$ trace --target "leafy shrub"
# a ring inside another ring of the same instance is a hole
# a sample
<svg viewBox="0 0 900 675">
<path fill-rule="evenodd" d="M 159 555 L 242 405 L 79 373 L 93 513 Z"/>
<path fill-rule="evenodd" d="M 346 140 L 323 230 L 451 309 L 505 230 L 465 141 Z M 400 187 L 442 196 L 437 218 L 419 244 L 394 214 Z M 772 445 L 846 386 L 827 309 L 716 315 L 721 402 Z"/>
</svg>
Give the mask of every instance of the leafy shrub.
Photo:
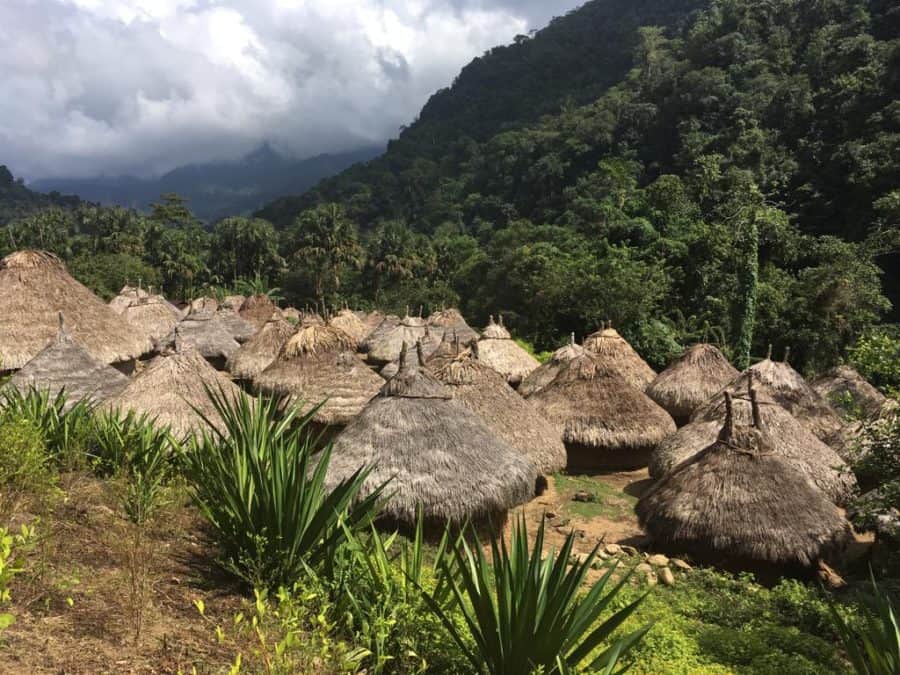
<svg viewBox="0 0 900 675">
<path fill-rule="evenodd" d="M 900 395 L 900 328 L 883 326 L 873 330 L 861 337 L 849 353 L 851 365 L 859 371 L 867 380 L 887 394 L 892 395 Z"/>
<path fill-rule="evenodd" d="M 42 436 L 39 431 L 29 419 L 22 417 L 17 417 L 10 414 L 4 417 L 0 423 L 0 439 L 3 445 L 0 454 L 0 513 L 4 519 L 14 512 L 16 504 L 25 499 L 33 499 L 40 503 L 54 491 L 57 477 Z"/>
<path fill-rule="evenodd" d="M 24 570 L 24 557 L 34 544 L 34 529 L 23 524 L 18 533 L 11 533 L 6 527 L 0 527 L 0 609 L 12 599 L 9 587 L 13 577 Z M 15 617 L 11 614 L 0 611 L 0 635 L 7 628 L 14 623 Z"/>
<path fill-rule="evenodd" d="M 307 429 L 315 410 L 298 418 L 295 406 L 280 414 L 281 400 L 265 397 L 254 399 L 242 394 L 234 399 L 220 391 L 207 391 L 225 425 L 221 432 L 211 424 L 185 456 L 185 471 L 196 503 L 214 528 L 227 568 L 253 586 L 266 588 L 291 587 L 306 570 L 327 566 L 334 558 L 337 548 L 347 540 L 347 533 L 367 528 L 376 514 L 380 490 L 354 504 L 359 489 L 368 472 L 362 469 L 330 492 L 325 488 L 325 476 L 330 457 L 330 446 L 323 450 L 316 461 L 313 457 L 315 439 Z"/>
<path fill-rule="evenodd" d="M 900 625 L 898 615 L 888 594 L 877 585 L 874 576 L 870 576 L 873 591 L 872 610 L 865 612 L 864 621 L 855 625 L 847 620 L 832 606 L 832 614 L 834 625 L 842 640 L 855 672 L 861 675 L 897 675 L 900 671 Z"/>
</svg>

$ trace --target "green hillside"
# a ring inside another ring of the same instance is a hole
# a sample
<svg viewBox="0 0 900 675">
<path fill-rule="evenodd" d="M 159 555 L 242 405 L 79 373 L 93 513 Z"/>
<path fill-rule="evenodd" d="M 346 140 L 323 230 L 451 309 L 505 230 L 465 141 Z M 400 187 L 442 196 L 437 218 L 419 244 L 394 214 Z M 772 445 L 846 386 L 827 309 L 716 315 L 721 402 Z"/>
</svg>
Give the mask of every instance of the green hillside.
<svg viewBox="0 0 900 675">
<path fill-rule="evenodd" d="M 78 205 L 81 201 L 78 197 L 67 195 L 62 195 L 57 192 L 43 194 L 29 189 L 21 179 L 16 179 L 8 168 L 4 165 L 0 165 L 0 225 L 4 225 L 12 220 L 23 217 L 51 206 L 69 207 Z"/>
</svg>

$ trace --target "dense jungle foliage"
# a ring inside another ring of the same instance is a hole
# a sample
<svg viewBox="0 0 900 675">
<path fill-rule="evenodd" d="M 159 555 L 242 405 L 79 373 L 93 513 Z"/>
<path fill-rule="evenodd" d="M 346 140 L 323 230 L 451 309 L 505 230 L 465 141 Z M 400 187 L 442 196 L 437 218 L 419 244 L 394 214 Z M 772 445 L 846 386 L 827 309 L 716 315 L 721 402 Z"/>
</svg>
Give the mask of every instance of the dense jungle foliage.
<svg viewBox="0 0 900 675">
<path fill-rule="evenodd" d="M 3 249 L 34 245 L 61 252 L 81 279 L 108 296 L 127 278 L 160 285 L 174 297 L 200 293 L 204 284 L 231 285 L 237 278 L 260 276 L 292 303 L 375 304 L 391 309 L 457 303 L 475 324 L 500 311 L 516 332 L 542 349 L 552 348 L 572 330 L 581 336 L 609 318 L 654 365 L 663 365 L 686 342 L 704 337 L 722 344 L 734 358 L 791 347 L 795 365 L 824 368 L 890 313 L 898 297 L 897 263 L 900 181 L 900 7 L 884 0 L 721 0 L 710 3 L 593 1 L 538 32 L 472 61 L 450 88 L 433 95 L 420 116 L 381 157 L 340 174 L 300 197 L 278 200 L 258 213 L 258 219 L 230 218 L 204 229 L 179 200 L 167 196 L 146 217 L 115 209 L 53 210 L 8 224 Z"/>
</svg>

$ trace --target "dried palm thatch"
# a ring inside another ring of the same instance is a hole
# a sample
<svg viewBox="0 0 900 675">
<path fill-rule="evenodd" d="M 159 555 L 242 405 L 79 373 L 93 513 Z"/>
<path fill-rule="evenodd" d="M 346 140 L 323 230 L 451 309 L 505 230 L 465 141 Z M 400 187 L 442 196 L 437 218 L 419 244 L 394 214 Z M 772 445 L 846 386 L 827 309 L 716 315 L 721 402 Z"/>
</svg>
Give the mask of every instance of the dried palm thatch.
<svg viewBox="0 0 900 675">
<path fill-rule="evenodd" d="M 273 313 L 268 322 L 256 334 L 229 357 L 226 365 L 229 372 L 237 379 L 249 381 L 258 375 L 275 360 L 285 343 L 295 332 L 296 328 L 277 313 Z"/>
<path fill-rule="evenodd" d="M 178 340 L 191 345 L 206 359 L 218 369 L 224 369 L 226 361 L 240 346 L 233 338 L 227 327 L 216 314 L 202 311 L 192 311 L 185 317 L 161 343 L 161 347 L 174 347 Z"/>
<path fill-rule="evenodd" d="M 595 469 L 632 469 L 646 466 L 652 452 L 661 441 L 676 431 L 675 423 L 668 414 L 641 391 L 631 386 L 616 372 L 591 354 L 585 353 L 563 365 L 558 375 L 551 383 L 528 398 L 547 419 L 561 428 L 568 453 L 568 466 L 572 468 Z"/>
<path fill-rule="evenodd" d="M 117 395 L 103 404 L 105 408 L 145 414 L 154 419 L 159 426 L 169 426 L 175 437 L 184 438 L 195 434 L 205 427 L 203 419 L 194 409 L 198 410 L 220 431 L 225 431 L 222 421 L 206 392 L 206 387 L 215 392 L 221 391 L 228 397 L 238 397 L 241 391 L 231 380 L 211 367 L 193 346 L 179 342 L 177 349 L 159 356 L 153 360 L 129 382 L 128 386 Z"/>
<path fill-rule="evenodd" d="M 385 320 L 385 315 L 379 311 L 374 310 L 370 312 L 359 312 L 359 319 L 365 324 L 367 332 L 365 339 L 369 338 L 374 330 Z M 361 343 L 364 344 L 365 340 Z"/>
<path fill-rule="evenodd" d="M 256 325 L 240 316 L 237 312 L 227 309 L 220 309 L 216 314 L 217 319 L 222 323 L 226 330 L 233 339 L 240 344 L 245 343 L 257 333 L 258 329 Z"/>
<path fill-rule="evenodd" d="M 847 521 L 833 503 L 792 463 L 774 449 L 755 400 L 751 402 L 751 418 L 756 421 L 750 426 L 735 424 L 730 393 L 723 397 L 726 411 L 723 427 L 711 443 L 652 487 L 638 502 L 636 510 L 641 524 L 661 548 L 687 553 L 697 560 L 719 564 L 727 568 L 750 569 L 762 568 L 791 572 L 807 571 L 820 559 L 834 552 L 847 541 L 850 531 Z"/>
<path fill-rule="evenodd" d="M 754 373 L 760 382 L 768 386 L 770 392 L 777 402 L 795 417 L 809 427 L 820 440 L 836 447 L 841 447 L 841 434 L 843 423 L 828 402 L 812 388 L 798 372 L 790 366 L 787 360 L 789 354 L 786 351 L 784 361 L 776 362 L 768 357 L 750 368 Z"/>
<path fill-rule="evenodd" d="M 302 327 L 288 339 L 275 360 L 253 379 L 255 387 L 265 393 L 287 396 L 292 400 L 302 402 L 308 408 L 321 403 L 313 419 L 318 424 L 328 426 L 344 425 L 359 413 L 370 399 L 378 393 L 383 381 L 378 375 L 368 368 L 354 352 L 354 341 L 345 333 L 331 326 L 312 325 Z"/>
<path fill-rule="evenodd" d="M 449 308 L 432 313 L 427 320 L 427 324 L 432 327 L 439 329 L 437 332 L 448 332 L 453 331 L 460 341 L 464 344 L 479 338 L 479 334 L 469 326 L 460 312 L 454 308 Z"/>
<path fill-rule="evenodd" d="M 179 322 L 180 318 L 169 304 L 159 296 L 148 296 L 137 300 L 123 310 L 122 315 L 128 322 L 150 337 L 155 344 L 164 339 L 174 328 Z"/>
<path fill-rule="evenodd" d="M 609 325 L 585 338 L 584 348 L 599 357 L 603 363 L 612 368 L 634 387 L 643 391 L 652 383 L 657 374 L 615 329 Z"/>
<path fill-rule="evenodd" d="M 556 350 L 548 361 L 542 364 L 528 375 L 521 383 L 518 388 L 519 394 L 526 397 L 535 393 L 552 382 L 565 364 L 585 353 L 584 348 L 575 342 L 575 334 L 572 333 L 568 344 Z"/>
<path fill-rule="evenodd" d="M 283 316 L 286 320 L 290 320 L 295 322 L 299 324 L 301 317 L 301 311 L 294 307 L 288 307 L 281 310 Z"/>
<path fill-rule="evenodd" d="M 547 421 L 531 402 L 525 400 L 510 387 L 503 376 L 479 361 L 471 349 L 465 349 L 449 362 L 443 363 L 433 370 L 433 374 L 451 390 L 454 398 L 479 417 L 487 427 L 524 456 L 540 474 L 546 475 L 562 470 L 566 465 L 566 450 L 561 438 L 560 431 Z M 432 361 L 428 359 L 427 363 L 430 370 Z"/>
<path fill-rule="evenodd" d="M 841 365 L 817 377 L 810 385 L 817 393 L 839 410 L 843 410 L 848 408 L 860 411 L 867 419 L 875 419 L 886 413 L 897 409 L 897 402 L 884 396 L 881 392 L 864 379 L 855 369 L 846 365 Z"/>
<path fill-rule="evenodd" d="M 11 370 L 21 368 L 55 338 L 58 331 L 58 312 L 64 312 L 70 334 L 92 357 L 104 363 L 129 362 L 154 348 L 149 337 L 124 320 L 84 286 L 70 276 L 61 260 L 52 254 L 33 250 L 25 250 L 13 253 L 0 260 L 0 369 Z"/>
<path fill-rule="evenodd" d="M 219 308 L 219 303 L 216 298 L 209 296 L 202 296 L 191 301 L 188 306 L 186 314 L 196 312 L 215 313 Z"/>
<path fill-rule="evenodd" d="M 477 338 L 464 343 L 452 330 L 444 331 L 443 336 L 435 349 L 424 359 L 429 371 L 434 372 L 455 359 L 465 349 L 472 347 L 477 341 Z"/>
<path fill-rule="evenodd" d="M 695 410 L 740 375 L 718 348 L 710 344 L 697 344 L 687 349 L 682 356 L 656 377 L 646 390 L 647 394 L 673 417 L 679 426 L 686 424 Z"/>
<path fill-rule="evenodd" d="M 517 387 L 519 383 L 540 365 L 536 359 L 512 339 L 510 334 L 503 325 L 502 315 L 499 318 L 499 322 L 495 322 L 491 315 L 489 324 L 485 329 L 478 343 L 478 359 L 505 377 L 511 386 Z"/>
<path fill-rule="evenodd" d="M 244 295 L 236 294 L 234 295 L 227 295 L 223 300 L 220 308 L 230 310 L 234 312 L 239 312 L 243 304 L 246 299 Z"/>
<path fill-rule="evenodd" d="M 401 318 L 395 315 L 386 315 L 381 318 L 381 320 L 370 333 L 364 342 L 359 345 L 359 350 L 364 353 L 368 353 L 372 344 L 376 343 L 382 340 L 384 335 L 391 331 L 400 324 Z"/>
<path fill-rule="evenodd" d="M 651 458 L 649 468 L 651 477 L 661 478 L 714 442 L 726 412 L 724 393 L 728 393 L 734 400 L 734 412 L 737 423 L 747 425 L 752 416 L 747 392 L 752 384 L 755 389 L 763 422 L 768 430 L 774 450 L 795 466 L 837 504 L 844 504 L 852 494 L 855 481 L 844 460 L 831 448 L 818 439 L 807 427 L 796 419 L 778 403 L 768 386 L 755 380 L 752 372 L 746 371 L 696 411 L 690 423 L 661 443 Z"/>
<path fill-rule="evenodd" d="M 366 342 L 369 363 L 384 364 L 397 360 L 404 344 L 414 344 L 426 335 L 426 325 L 424 320 L 418 317 L 412 317 L 407 315 L 394 326 L 390 326 L 387 317 L 382 323 L 369 337 Z"/>
<path fill-rule="evenodd" d="M 357 346 L 366 338 L 370 331 L 362 320 L 354 312 L 344 308 L 331 318 L 328 323 L 332 326 L 342 331 L 351 337 Z"/>
<path fill-rule="evenodd" d="M 82 400 L 99 402 L 117 394 L 128 384 L 128 378 L 112 367 L 95 359 L 75 341 L 65 328 L 63 317 L 60 312 L 57 337 L 12 376 L 6 386 L 13 387 L 24 393 L 31 389 L 47 391 L 53 398 L 63 389 L 67 396 L 67 405 L 71 406 Z"/>
<path fill-rule="evenodd" d="M 244 319 L 255 325 L 257 329 L 261 328 L 269 319 L 273 312 L 280 311 L 273 301 L 266 294 L 257 294 L 247 298 L 242 304 L 239 315 Z"/>
<path fill-rule="evenodd" d="M 427 525 L 438 528 L 446 522 L 459 526 L 467 520 L 480 524 L 502 525 L 508 510 L 527 501 L 533 493 L 537 475 L 533 467 L 517 452 L 491 432 L 480 419 L 452 397 L 447 388 L 420 368 L 415 350 L 404 347 L 401 369 L 337 438 L 327 476 L 329 486 L 334 487 L 362 467 L 373 467 L 362 487 L 361 499 L 388 481 L 384 511 L 388 519 L 400 524 L 413 525 L 420 510 Z"/>
<path fill-rule="evenodd" d="M 108 305 L 114 312 L 121 314 L 130 305 L 138 300 L 149 296 L 149 292 L 139 285 L 136 287 L 126 284 L 120 291 L 118 295 L 111 300 Z"/>
</svg>

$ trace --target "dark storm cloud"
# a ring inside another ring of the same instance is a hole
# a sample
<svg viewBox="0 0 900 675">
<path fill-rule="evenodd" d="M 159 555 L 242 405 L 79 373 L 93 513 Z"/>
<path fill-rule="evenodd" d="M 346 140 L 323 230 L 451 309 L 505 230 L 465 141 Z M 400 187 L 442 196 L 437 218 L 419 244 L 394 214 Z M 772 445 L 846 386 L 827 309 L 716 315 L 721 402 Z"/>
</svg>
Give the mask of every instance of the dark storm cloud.
<svg viewBox="0 0 900 675">
<path fill-rule="evenodd" d="M 2 0 L 0 10 L 0 161 L 28 178 L 56 175 L 80 176 L 101 173 L 156 173 L 184 163 L 239 156 L 265 140 L 298 155 L 344 150 L 384 140 L 413 118 L 432 91 L 447 85 L 463 65 L 473 57 L 574 7 L 577 0 L 196 0 Z"/>
</svg>

